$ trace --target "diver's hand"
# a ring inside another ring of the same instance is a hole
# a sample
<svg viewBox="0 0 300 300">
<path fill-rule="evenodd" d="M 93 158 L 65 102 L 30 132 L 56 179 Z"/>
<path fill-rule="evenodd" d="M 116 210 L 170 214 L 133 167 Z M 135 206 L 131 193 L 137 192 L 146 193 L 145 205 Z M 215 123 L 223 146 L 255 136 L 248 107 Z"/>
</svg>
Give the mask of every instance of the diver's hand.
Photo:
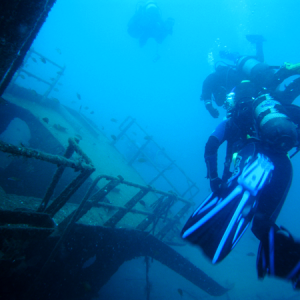
<svg viewBox="0 0 300 300">
<path fill-rule="evenodd" d="M 206 108 L 209 112 L 213 118 L 218 118 L 219 116 L 219 111 L 217 109 L 213 107 L 211 101 L 205 101 L 205 106 Z"/>
<path fill-rule="evenodd" d="M 219 116 L 219 111 L 215 108 L 212 107 L 212 109 L 208 110 L 212 117 L 214 118 L 218 118 Z"/>
<path fill-rule="evenodd" d="M 212 192 L 216 192 L 217 190 L 221 188 L 222 182 L 222 180 L 218 177 L 215 178 L 210 180 L 210 187 L 212 191 Z"/>
</svg>

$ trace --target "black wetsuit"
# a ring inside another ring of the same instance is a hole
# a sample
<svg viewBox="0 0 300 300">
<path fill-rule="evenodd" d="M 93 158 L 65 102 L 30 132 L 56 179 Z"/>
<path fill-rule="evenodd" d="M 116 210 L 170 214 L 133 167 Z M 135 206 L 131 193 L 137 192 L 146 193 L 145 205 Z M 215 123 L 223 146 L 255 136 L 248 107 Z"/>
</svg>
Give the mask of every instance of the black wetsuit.
<svg viewBox="0 0 300 300">
<path fill-rule="evenodd" d="M 300 94 L 300 78 L 299 69 L 291 69 L 284 67 L 273 67 L 263 63 L 264 58 L 262 48 L 262 43 L 256 43 L 256 56 L 241 56 L 236 58 L 234 67 L 231 65 L 219 64 L 216 71 L 207 76 L 202 85 L 202 93 L 200 99 L 203 100 L 206 108 L 215 119 L 220 115 L 217 109 L 213 107 L 212 103 L 214 100 L 217 106 L 222 106 L 226 99 L 226 95 L 232 91 L 242 80 L 251 80 L 256 86 L 258 91 L 266 91 L 283 104 L 291 104 Z M 253 62 L 249 64 L 246 64 L 248 60 Z"/>
<path fill-rule="evenodd" d="M 213 96 L 215 101 L 218 106 L 222 106 L 226 98 L 226 94 L 230 93 L 232 89 L 236 86 L 241 82 L 242 78 L 241 74 L 231 66 L 222 66 L 224 65 L 218 67 L 216 71 L 207 76 L 203 83 L 202 88 L 201 100 L 210 100 Z"/>
<path fill-rule="evenodd" d="M 206 108 L 215 119 L 220 115 L 217 109 L 212 106 L 212 101 L 215 101 L 218 106 L 222 106 L 226 99 L 226 95 L 231 92 L 234 87 L 236 86 L 243 80 L 249 79 L 244 73 L 239 70 L 233 65 L 220 64 L 216 67 L 216 71 L 207 76 L 202 85 L 202 93 L 199 99 L 203 100 Z M 262 62 L 264 61 L 263 46 L 263 39 L 259 39 L 261 40 L 256 42 L 252 41 L 256 44 L 256 56 L 254 57 L 257 61 Z M 226 56 L 229 60 L 232 60 L 235 64 L 240 55 L 237 53 L 227 53 Z"/>
<path fill-rule="evenodd" d="M 271 227 L 275 226 L 275 222 L 286 198 L 289 189 L 291 184 L 293 171 L 292 170 L 292 166 L 286 153 L 276 153 L 262 147 L 260 143 L 256 142 L 259 152 L 267 155 L 275 166 L 270 183 L 264 187 L 260 196 L 256 212 L 253 221 L 252 230 L 256 237 L 261 240 L 267 235 Z M 224 121 L 219 124 L 216 129 L 209 138 L 205 148 L 205 159 L 208 169 L 208 175 L 209 179 L 218 177 L 217 168 L 217 155 L 218 149 L 223 142 L 227 141 L 227 152 L 223 178 L 223 181 L 227 181 L 231 174 L 229 170 L 232 154 L 244 148 L 249 142 L 246 135 L 252 132 L 251 128 L 239 128 L 235 123 L 234 119 L 231 118 Z"/>
</svg>

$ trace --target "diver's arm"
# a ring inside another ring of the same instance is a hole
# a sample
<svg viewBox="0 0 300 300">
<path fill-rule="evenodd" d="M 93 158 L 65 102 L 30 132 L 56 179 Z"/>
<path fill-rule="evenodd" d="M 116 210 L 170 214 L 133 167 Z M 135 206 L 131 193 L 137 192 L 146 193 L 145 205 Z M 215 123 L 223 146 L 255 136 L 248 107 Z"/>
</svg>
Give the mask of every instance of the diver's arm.
<svg viewBox="0 0 300 300">
<path fill-rule="evenodd" d="M 220 186 L 222 182 L 218 175 L 217 164 L 217 153 L 220 146 L 224 141 L 226 125 L 227 121 L 227 119 L 219 124 L 208 140 L 205 147 L 205 152 L 204 156 L 207 168 L 207 176 L 210 180 L 210 186 L 213 192 L 215 192 Z"/>
<path fill-rule="evenodd" d="M 214 136 L 210 136 L 206 144 L 205 148 L 205 152 L 204 156 L 207 168 L 207 177 L 211 180 L 218 177 L 217 164 L 217 154 L 220 143 L 218 139 Z"/>
<path fill-rule="evenodd" d="M 212 95 L 213 87 L 215 83 L 216 77 L 215 73 L 211 73 L 204 81 L 202 87 L 202 93 L 200 99 L 200 100 L 204 101 L 205 107 L 214 118 L 218 118 L 219 114 L 218 110 L 212 106 Z"/>
<path fill-rule="evenodd" d="M 215 108 L 213 107 L 212 102 L 211 100 L 206 99 L 206 100 L 201 97 L 201 100 L 203 100 L 206 108 L 209 112 L 213 118 L 218 118 L 219 116 L 219 111 Z"/>
</svg>

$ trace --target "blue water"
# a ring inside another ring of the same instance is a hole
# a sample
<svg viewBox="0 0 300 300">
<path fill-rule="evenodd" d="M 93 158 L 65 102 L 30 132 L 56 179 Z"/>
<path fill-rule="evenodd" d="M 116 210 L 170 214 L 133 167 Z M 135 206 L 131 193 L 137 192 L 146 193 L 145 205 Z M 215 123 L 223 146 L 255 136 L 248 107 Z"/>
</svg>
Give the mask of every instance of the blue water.
<svg viewBox="0 0 300 300">
<path fill-rule="evenodd" d="M 136 0 L 85 0 L 58 0 L 33 45 L 34 49 L 60 65 L 67 65 L 58 91 L 50 94 L 62 103 L 76 109 L 81 105 L 88 106 L 89 110 L 83 112 L 109 134 L 115 130 L 116 124 L 110 121 L 112 117 L 120 122 L 128 116 L 134 117 L 155 139 L 200 187 L 207 194 L 209 185 L 205 178 L 206 170 L 203 157 L 205 144 L 211 132 L 224 116 L 224 110 L 220 108 L 221 115 L 218 120 L 212 118 L 199 100 L 203 80 L 213 69 L 213 63 L 219 60 L 218 51 L 226 49 L 243 54 L 255 55 L 255 48 L 245 38 L 245 34 L 262 34 L 266 40 L 264 44 L 265 61 L 271 65 L 281 65 L 285 62 L 299 63 L 299 20 L 300 2 L 295 0 L 265 0 L 259 1 L 251 0 L 191 0 L 181 1 L 161 0 L 157 2 L 162 12 L 163 19 L 170 17 L 176 19 L 172 34 L 160 46 L 153 40 L 149 40 L 143 49 L 139 47 L 137 40 L 130 37 L 127 32 L 127 23 L 135 11 Z M 260 283 L 258 292 L 255 271 L 255 262 L 253 258 L 250 270 L 252 281 L 246 284 L 241 277 L 241 282 L 235 282 L 236 293 L 231 294 L 231 299 L 255 299 L 287 299 L 293 293 L 290 285 L 284 285 L 284 292 L 280 295 L 276 294 L 271 287 L 278 282 Z M 279 220 L 280 224 L 284 225 L 296 235 L 300 236 L 298 212 L 299 211 L 297 182 L 299 182 L 300 156 L 293 158 L 294 170 L 294 182 Z M 139 299 L 122 294 L 116 288 L 107 289 L 106 299 Z M 168 291 L 173 286 L 169 281 L 165 288 L 162 286 L 152 299 L 168 299 Z M 182 297 L 175 291 L 180 287 L 177 279 L 172 296 L 174 300 Z M 239 285 L 250 287 L 244 294 L 239 289 Z M 200 291 L 201 299 L 211 299 Z M 235 267 L 238 271 L 245 255 Z M 39 87 L 33 82 L 31 87 L 38 91 Z M 49 69 L 42 74 L 51 77 Z M 238 278 L 237 271 L 232 270 L 234 278 Z M 220 157 L 218 166 L 222 168 L 223 161 Z M 78 101 L 76 93 L 81 95 L 82 100 Z M 128 287 L 125 280 L 120 286 Z M 38 68 L 33 61 L 28 63 Z M 119 282 L 121 272 L 115 281 Z M 156 55 L 160 55 L 159 59 L 155 62 Z M 208 265 L 207 270 L 214 273 Z M 221 152 L 221 158 L 224 153 L 224 148 Z M 159 280 L 155 284 L 162 284 Z M 95 111 L 93 115 L 88 112 Z M 188 295 L 182 295 L 188 299 Z"/>
</svg>

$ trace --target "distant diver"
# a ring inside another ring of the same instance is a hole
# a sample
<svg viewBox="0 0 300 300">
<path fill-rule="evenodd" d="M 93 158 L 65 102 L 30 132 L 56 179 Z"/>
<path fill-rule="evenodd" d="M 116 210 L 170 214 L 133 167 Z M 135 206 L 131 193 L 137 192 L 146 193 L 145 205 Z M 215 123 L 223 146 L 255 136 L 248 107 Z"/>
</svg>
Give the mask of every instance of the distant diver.
<svg viewBox="0 0 300 300">
<path fill-rule="evenodd" d="M 171 35 L 173 31 L 174 19 L 169 18 L 165 21 L 162 20 L 161 13 L 159 8 L 155 2 L 151 1 L 147 1 L 146 3 L 138 2 L 134 16 L 130 20 L 128 24 L 128 32 L 130 36 L 139 40 L 140 47 L 144 46 L 149 38 L 153 38 L 157 43 L 161 44 L 165 38 L 169 35 Z"/>
</svg>

